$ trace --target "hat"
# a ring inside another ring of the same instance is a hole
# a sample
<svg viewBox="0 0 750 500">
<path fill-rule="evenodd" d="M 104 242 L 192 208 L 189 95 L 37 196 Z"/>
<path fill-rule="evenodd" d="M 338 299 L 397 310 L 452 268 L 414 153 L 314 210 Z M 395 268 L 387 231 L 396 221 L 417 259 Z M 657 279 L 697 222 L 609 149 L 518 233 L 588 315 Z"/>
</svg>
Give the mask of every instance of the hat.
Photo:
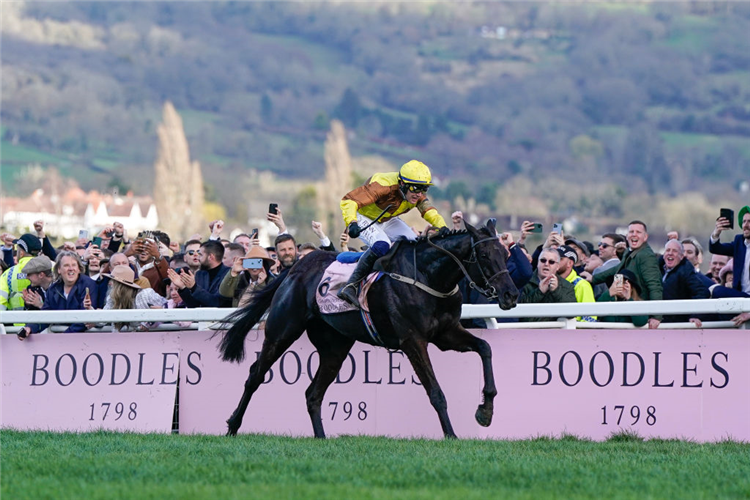
<svg viewBox="0 0 750 500">
<path fill-rule="evenodd" d="M 45 255 L 40 255 L 29 260 L 22 270 L 27 274 L 31 274 L 44 272 L 51 271 L 53 265 L 51 260 Z"/>
<path fill-rule="evenodd" d="M 567 238 L 569 239 L 565 240 L 565 245 L 569 245 L 567 246 L 573 245 L 581 249 L 587 257 L 590 256 L 591 252 L 588 247 L 587 245 L 580 241 L 573 238 Z"/>
<path fill-rule="evenodd" d="M 740 227 L 742 226 L 742 222 L 745 214 L 750 213 L 750 206 L 746 205 L 740 209 L 738 216 L 738 226 Z"/>
<path fill-rule="evenodd" d="M 13 240 L 13 243 L 21 247 L 26 253 L 30 253 L 42 250 L 42 244 L 37 236 L 29 233 L 25 233 L 27 234 L 22 235 L 19 239 Z"/>
<path fill-rule="evenodd" d="M 637 281 L 637 278 L 634 272 L 628 269 L 621 269 L 617 274 L 621 274 L 624 280 L 627 280 L 640 296 L 641 292 L 641 289 Z M 607 278 L 607 286 L 611 286 L 614 280 L 614 275 Z"/>
<path fill-rule="evenodd" d="M 250 249 L 245 256 L 245 258 L 261 258 L 270 265 L 275 265 L 275 260 L 271 258 L 266 250 L 262 247 L 253 245 Z"/>
<path fill-rule="evenodd" d="M 102 275 L 132 288 L 139 289 L 142 287 L 134 283 L 135 275 L 134 271 L 128 266 L 123 265 L 119 265 L 114 267 L 110 274 L 104 274 Z"/>
<path fill-rule="evenodd" d="M 576 250 L 571 247 L 566 245 L 562 245 L 557 249 L 559 254 L 561 258 L 564 257 L 571 259 L 576 264 L 578 256 Z"/>
</svg>

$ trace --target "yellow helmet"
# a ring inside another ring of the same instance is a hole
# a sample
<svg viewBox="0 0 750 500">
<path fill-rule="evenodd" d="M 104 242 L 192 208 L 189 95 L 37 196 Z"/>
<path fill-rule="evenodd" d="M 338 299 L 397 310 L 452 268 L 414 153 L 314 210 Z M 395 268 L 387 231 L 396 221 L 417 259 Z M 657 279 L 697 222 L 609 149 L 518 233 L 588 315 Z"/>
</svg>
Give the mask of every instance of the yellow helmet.
<svg viewBox="0 0 750 500">
<path fill-rule="evenodd" d="M 399 174 L 399 179 L 408 184 L 432 185 L 430 169 L 422 162 L 415 160 L 411 160 L 403 165 L 400 169 Z"/>
</svg>

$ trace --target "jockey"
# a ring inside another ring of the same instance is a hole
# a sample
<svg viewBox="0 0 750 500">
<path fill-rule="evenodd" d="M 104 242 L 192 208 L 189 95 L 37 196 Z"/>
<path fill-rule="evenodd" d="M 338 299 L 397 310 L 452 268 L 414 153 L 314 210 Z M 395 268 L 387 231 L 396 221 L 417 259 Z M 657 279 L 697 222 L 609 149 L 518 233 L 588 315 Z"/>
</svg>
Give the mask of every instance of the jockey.
<svg viewBox="0 0 750 500">
<path fill-rule="evenodd" d="M 416 160 L 411 160 L 403 165 L 398 172 L 376 173 L 363 185 L 353 190 L 343 197 L 340 205 L 349 236 L 353 238 L 359 237 L 368 245 L 368 249 L 360 258 L 358 264 L 346 285 L 340 290 L 337 296 L 355 306 L 359 306 L 356 289 L 356 285 L 371 272 L 374 262 L 386 253 L 392 241 L 401 236 L 414 240 L 415 235 L 411 228 L 398 217 L 416 207 L 426 221 L 436 228 L 447 227 L 444 219 L 432 205 L 426 196 L 427 189 L 432 185 L 431 172 L 425 164 Z"/>
</svg>

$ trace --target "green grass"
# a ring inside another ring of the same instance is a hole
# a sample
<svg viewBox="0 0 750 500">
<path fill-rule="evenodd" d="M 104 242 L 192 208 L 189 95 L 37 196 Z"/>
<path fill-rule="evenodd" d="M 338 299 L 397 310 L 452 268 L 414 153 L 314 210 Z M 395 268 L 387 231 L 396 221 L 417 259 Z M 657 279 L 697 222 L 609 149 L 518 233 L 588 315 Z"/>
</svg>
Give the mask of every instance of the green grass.
<svg viewBox="0 0 750 500">
<path fill-rule="evenodd" d="M 642 441 L 629 435 L 598 444 L 568 436 L 558 440 L 546 438 L 527 441 L 438 441 L 348 437 L 325 440 L 243 435 L 238 437 L 118 434 L 105 432 L 86 434 L 27 433 L 5 430 L 0 433 L 2 448 L 2 498 L 109 498 L 333 498 L 422 498 L 426 499 L 545 498 L 709 498 L 750 496 L 750 445 L 730 442 L 707 444 L 660 440 Z"/>
</svg>

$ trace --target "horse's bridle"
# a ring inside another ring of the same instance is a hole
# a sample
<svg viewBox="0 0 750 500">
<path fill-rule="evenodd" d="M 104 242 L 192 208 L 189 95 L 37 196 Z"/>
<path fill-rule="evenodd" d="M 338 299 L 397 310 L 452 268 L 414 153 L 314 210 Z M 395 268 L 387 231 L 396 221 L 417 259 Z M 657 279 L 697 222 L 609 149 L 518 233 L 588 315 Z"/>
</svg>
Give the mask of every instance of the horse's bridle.
<svg viewBox="0 0 750 500">
<path fill-rule="evenodd" d="M 464 266 L 456 256 L 447 250 L 433 243 L 428 235 L 427 239 L 428 243 L 433 247 L 450 256 L 456 263 L 469 282 L 469 286 L 490 300 L 494 300 L 498 298 L 497 290 L 489 281 L 503 274 L 509 273 L 507 268 L 502 270 L 487 278 L 477 258 L 475 247 L 481 243 L 488 241 L 493 241 L 497 239 L 493 237 L 488 237 L 477 241 L 473 241 L 473 237 L 470 233 L 470 237 L 472 237 L 471 256 L 471 260 L 463 260 L 468 264 L 476 264 L 487 288 L 482 288 L 473 280 Z"/>
</svg>

